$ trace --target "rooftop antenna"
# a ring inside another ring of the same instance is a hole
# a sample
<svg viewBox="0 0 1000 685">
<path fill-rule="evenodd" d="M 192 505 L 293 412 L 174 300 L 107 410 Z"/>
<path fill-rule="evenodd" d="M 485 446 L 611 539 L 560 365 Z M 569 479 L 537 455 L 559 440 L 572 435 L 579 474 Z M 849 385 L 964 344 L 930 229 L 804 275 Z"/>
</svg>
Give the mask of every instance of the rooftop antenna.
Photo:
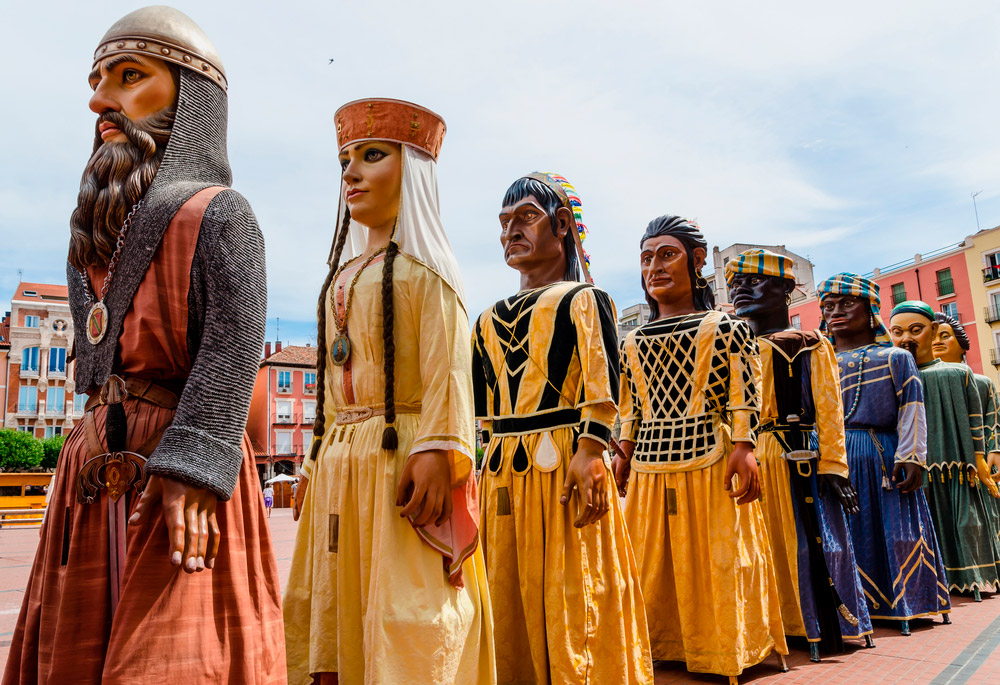
<svg viewBox="0 0 1000 685">
<path fill-rule="evenodd" d="M 19 283 L 22 282 L 23 271 L 22 269 L 18 269 L 18 273 Z"/>
<path fill-rule="evenodd" d="M 978 210 L 976 201 L 976 197 L 983 191 L 981 189 L 980 191 L 972 192 L 971 197 L 973 201 L 976 218 L 977 226 L 977 233 L 980 229 L 980 224 L 978 214 Z"/>
<path fill-rule="evenodd" d="M 276 342 L 280 342 L 280 317 L 276 317 Z"/>
</svg>

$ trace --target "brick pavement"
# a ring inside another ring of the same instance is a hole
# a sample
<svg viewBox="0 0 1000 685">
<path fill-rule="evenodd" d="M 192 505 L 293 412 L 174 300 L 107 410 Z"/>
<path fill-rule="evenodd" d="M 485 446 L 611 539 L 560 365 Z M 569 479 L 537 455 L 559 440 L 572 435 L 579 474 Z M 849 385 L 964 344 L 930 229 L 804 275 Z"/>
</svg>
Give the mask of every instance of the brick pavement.
<svg viewBox="0 0 1000 685">
<path fill-rule="evenodd" d="M 978 605 L 969 598 L 953 597 L 952 625 L 944 626 L 939 621 L 912 621 L 912 635 L 904 638 L 892 624 L 877 625 L 875 650 L 852 644 L 846 654 L 825 658 L 821 664 L 810 664 L 804 644 L 793 645 L 788 660 L 791 672 L 783 674 L 778 671 L 776 658 L 770 658 L 763 664 L 747 670 L 740 678 L 740 683 L 795 685 L 810 683 L 863 685 L 892 683 L 946 685 L 1000 682 L 1000 596 L 987 596 Z M 5 662 L 38 538 L 38 530 L 2 529 L 0 533 L 0 664 Z M 270 522 L 280 578 L 284 582 L 288 575 L 296 524 L 291 521 L 290 511 L 275 509 Z M 656 670 L 656 684 L 689 683 L 725 684 L 725 678 L 687 673 L 679 663 L 658 663 Z"/>
</svg>

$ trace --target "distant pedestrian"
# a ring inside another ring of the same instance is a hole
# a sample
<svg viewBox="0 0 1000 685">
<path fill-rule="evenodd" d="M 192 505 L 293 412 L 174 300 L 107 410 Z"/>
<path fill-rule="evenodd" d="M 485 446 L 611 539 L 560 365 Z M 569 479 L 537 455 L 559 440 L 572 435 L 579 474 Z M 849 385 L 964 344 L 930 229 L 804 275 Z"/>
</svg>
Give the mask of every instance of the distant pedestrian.
<svg viewBox="0 0 1000 685">
<path fill-rule="evenodd" d="M 291 488 L 292 498 L 292 502 L 293 520 L 298 520 L 299 508 L 297 498 L 297 492 L 299 484 L 299 480 L 297 478 L 292 484 Z"/>
<path fill-rule="evenodd" d="M 263 491 L 264 501 L 267 513 L 267 517 L 270 518 L 271 510 L 273 506 L 274 496 L 274 492 L 272 486 L 269 484 L 265 486 Z"/>
</svg>

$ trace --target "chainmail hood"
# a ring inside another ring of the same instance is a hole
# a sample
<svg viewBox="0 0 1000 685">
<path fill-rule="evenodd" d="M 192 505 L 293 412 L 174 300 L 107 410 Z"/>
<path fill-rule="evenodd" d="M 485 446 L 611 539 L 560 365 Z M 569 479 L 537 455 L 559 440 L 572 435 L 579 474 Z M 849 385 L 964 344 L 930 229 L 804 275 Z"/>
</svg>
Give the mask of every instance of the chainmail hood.
<svg viewBox="0 0 1000 685">
<path fill-rule="evenodd" d="M 105 301 L 108 311 L 108 332 L 99 344 L 91 345 L 84 336 L 78 336 L 74 344 L 76 361 L 75 374 L 77 392 L 86 392 L 102 386 L 113 372 L 118 341 L 126 313 L 171 220 L 181 205 L 197 192 L 209 186 L 230 186 L 232 179 L 226 145 L 228 106 L 226 94 L 219 85 L 192 70 L 179 70 L 179 93 L 174 127 L 158 172 L 144 198 L 143 206 L 136 214 L 122 250 L 120 260 Z M 85 286 L 80 273 L 67 263 L 67 277 L 70 305 L 76 331 L 85 331 L 88 312 Z"/>
</svg>

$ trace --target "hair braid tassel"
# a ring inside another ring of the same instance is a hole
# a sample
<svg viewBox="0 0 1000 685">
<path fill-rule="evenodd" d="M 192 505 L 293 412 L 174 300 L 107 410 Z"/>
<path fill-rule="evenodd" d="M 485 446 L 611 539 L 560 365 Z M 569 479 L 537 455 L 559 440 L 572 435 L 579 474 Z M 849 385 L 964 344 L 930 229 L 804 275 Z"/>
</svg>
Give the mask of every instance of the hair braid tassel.
<svg viewBox="0 0 1000 685">
<path fill-rule="evenodd" d="M 384 404 L 386 425 L 382 437 L 382 449 L 389 451 L 395 451 L 398 447 L 398 435 L 394 425 L 395 419 L 394 392 L 394 365 L 395 347 L 393 329 L 394 324 L 393 271 L 394 260 L 398 252 L 398 245 L 394 240 L 389 241 L 383 266 L 382 293 L 383 317 L 383 343 L 385 387 L 385 399 Z"/>
</svg>

